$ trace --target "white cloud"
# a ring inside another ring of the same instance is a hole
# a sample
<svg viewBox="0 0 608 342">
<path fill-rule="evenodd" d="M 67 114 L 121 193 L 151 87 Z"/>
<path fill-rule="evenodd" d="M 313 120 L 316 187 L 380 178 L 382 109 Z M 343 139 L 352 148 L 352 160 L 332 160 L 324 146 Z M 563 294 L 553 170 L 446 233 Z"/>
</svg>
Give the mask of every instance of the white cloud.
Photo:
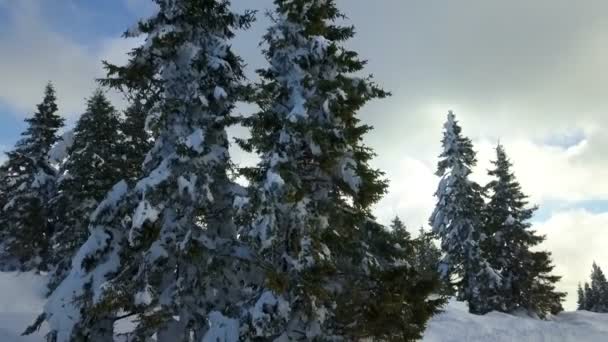
<svg viewBox="0 0 608 342">
<path fill-rule="evenodd" d="M 36 1 L 27 0 L 15 2 L 2 8 L 7 9 L 9 17 L 8 29 L 0 33 L 0 49 L 2 56 L 0 67 L 0 99 L 2 103 L 11 107 L 21 115 L 29 115 L 36 103 L 40 101 L 45 83 L 50 80 L 55 83 L 61 114 L 72 117 L 80 113 L 84 107 L 85 100 L 97 86 L 95 79 L 104 75 L 101 63 L 101 59 L 124 60 L 124 55 L 134 43 L 120 39 L 110 39 L 98 41 L 92 48 L 84 46 L 53 30 L 45 21 Z M 120 97 L 113 93 L 112 97 L 115 102 L 120 102 Z"/>
<path fill-rule="evenodd" d="M 608 250 L 606 246 L 608 242 L 608 213 L 594 214 L 581 209 L 556 212 L 548 221 L 533 226 L 540 232 L 548 237 L 541 247 L 552 252 L 556 267 L 554 273 L 563 276 L 558 288 L 569 293 L 564 307 L 571 310 L 575 309 L 577 284 L 589 281 L 591 266 L 595 260 L 604 271 L 608 271 Z"/>
<path fill-rule="evenodd" d="M 580 162 L 580 158 L 590 151 L 591 146 L 588 140 L 584 140 L 577 144 L 566 149 L 559 147 L 539 144 L 525 139 L 500 140 L 514 165 L 513 169 L 525 192 L 531 196 L 531 200 L 537 203 L 541 203 L 552 200 L 567 201 L 575 201 L 608 198 L 608 183 L 599 181 L 597 179 L 606 179 L 608 173 L 606 169 L 607 165 L 586 163 Z M 486 180 L 485 170 L 491 167 L 489 161 L 495 159 L 495 149 L 496 141 L 483 140 L 476 143 L 476 148 L 478 152 L 479 166 L 477 170 L 479 179 Z"/>
<path fill-rule="evenodd" d="M 387 171 L 386 177 L 390 180 L 388 193 L 376 206 L 375 213 L 381 223 L 387 224 L 396 216 L 400 216 L 406 223 L 410 231 L 417 231 L 420 226 L 425 226 L 435 203 L 433 195 L 436 189 L 438 178 L 434 176 L 433 171 L 435 167 L 416 159 L 406 157 L 387 168 L 383 168 Z"/>
</svg>

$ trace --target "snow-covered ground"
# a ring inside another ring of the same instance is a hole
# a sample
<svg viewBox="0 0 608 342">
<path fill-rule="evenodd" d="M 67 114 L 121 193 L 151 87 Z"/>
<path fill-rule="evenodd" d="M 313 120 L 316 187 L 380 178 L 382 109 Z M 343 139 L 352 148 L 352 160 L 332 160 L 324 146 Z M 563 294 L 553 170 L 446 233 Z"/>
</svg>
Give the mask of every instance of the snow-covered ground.
<svg viewBox="0 0 608 342">
<path fill-rule="evenodd" d="M 430 323 L 423 340 L 425 342 L 479 342 L 484 341 L 501 342 L 608 342 L 608 314 L 600 314 L 583 311 L 569 312 L 564 312 L 545 321 L 526 317 L 518 317 L 501 313 L 493 312 L 483 316 L 469 315 L 466 304 L 454 301 L 449 303 L 444 313 L 434 317 Z"/>
<path fill-rule="evenodd" d="M 450 302 L 444 313 L 433 318 L 423 340 L 425 342 L 552 342 L 608 342 L 608 314 L 597 314 L 583 311 L 562 313 L 546 321 L 497 313 L 491 313 L 484 316 L 469 315 L 465 303 Z M 32 336 L 24 337 L 20 336 L 23 331 L 35 318 L 42 308 L 45 288 L 43 278 L 32 274 L 0 273 L 0 342 L 32 342 L 43 341 L 43 332 Z"/>
<path fill-rule="evenodd" d="M 27 326 L 31 324 L 37 316 L 42 310 L 44 294 L 46 289 L 44 278 L 27 273 L 0 273 L 0 342 L 35 342 L 43 341 L 43 334 L 25 337 L 20 336 Z"/>
</svg>

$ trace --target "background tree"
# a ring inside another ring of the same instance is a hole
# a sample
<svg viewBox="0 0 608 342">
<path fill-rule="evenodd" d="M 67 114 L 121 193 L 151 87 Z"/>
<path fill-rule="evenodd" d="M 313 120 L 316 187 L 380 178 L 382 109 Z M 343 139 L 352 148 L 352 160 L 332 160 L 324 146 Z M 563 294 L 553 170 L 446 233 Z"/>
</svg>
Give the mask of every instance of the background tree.
<svg viewBox="0 0 608 342">
<path fill-rule="evenodd" d="M 487 237 L 483 244 L 484 255 L 489 261 L 493 268 L 499 270 L 503 281 L 494 310 L 509 312 L 521 308 L 544 317 L 547 313 L 559 310 L 561 299 L 565 295 L 554 291 L 554 284 L 561 278 L 549 275 L 552 269 L 549 253 L 543 252 L 533 252 L 532 249 L 544 241 L 545 237 L 532 232 L 530 221 L 537 207 L 530 207 L 525 195 L 511 170 L 512 165 L 508 158 L 502 145 L 496 146 L 496 158 L 492 163 L 495 167 L 487 172 L 494 178 L 486 187 L 489 197 L 489 201 L 485 208 L 485 226 Z"/>
<path fill-rule="evenodd" d="M 254 295 L 243 318 L 246 329 L 240 338 L 247 340 L 355 340 L 368 337 L 390 340 L 409 340 L 419 337 L 426 321 L 437 306 L 426 298 L 434 287 L 424 287 L 413 280 L 415 271 L 405 265 L 405 251 L 388 244 L 396 241 L 390 234 L 372 224 L 371 205 L 379 200 L 387 188 L 381 172 L 369 166 L 374 153 L 360 142 L 370 127 L 361 123 L 355 113 L 370 100 L 388 95 L 369 79 L 352 75 L 362 71 L 365 63 L 342 45 L 354 35 L 354 28 L 340 26 L 335 22 L 343 18 L 334 1 L 276 0 L 272 26 L 264 37 L 265 55 L 271 66 L 258 72 L 262 80 L 257 98 L 260 111 L 244 122 L 253 135 L 241 144 L 246 150 L 256 152 L 262 157 L 258 166 L 245 171 L 252 186 L 248 202 L 250 220 L 246 219 L 240 234 L 258 253 L 264 277 L 251 285 Z M 382 241 L 370 240 L 382 235 Z"/>
<path fill-rule="evenodd" d="M 406 226 L 397 215 L 392 221 L 390 227 L 391 231 L 398 239 L 402 239 L 403 241 L 407 241 L 411 240 L 411 234 L 407 231 L 407 227 Z"/>
<path fill-rule="evenodd" d="M 586 301 L 585 300 L 585 293 L 580 283 L 578 284 L 577 295 L 577 310 L 585 310 Z"/>
<path fill-rule="evenodd" d="M 496 293 L 501 280 L 499 275 L 482 256 L 480 243 L 485 237 L 482 230 L 482 212 L 484 205 L 481 186 L 468 178 L 476 164 L 476 158 L 472 143 L 469 138 L 462 136 L 461 129 L 457 122 L 453 113 L 449 112 L 444 128 L 442 143 L 443 150 L 441 154 L 436 174 L 441 178 L 436 194 L 437 200 L 437 205 L 430 219 L 430 223 L 434 233 L 440 237 L 442 250 L 444 254 L 440 266 L 443 278 L 447 282 L 454 281 L 458 294 L 459 299 L 469 302 L 470 313 L 483 314 L 493 309 L 496 298 Z"/>
<path fill-rule="evenodd" d="M 441 257 L 441 251 L 437 246 L 435 242 L 435 235 L 431 232 L 425 231 L 421 226 L 418 236 L 413 241 L 415 249 L 415 268 L 425 275 L 434 277 L 438 275 Z"/>
<path fill-rule="evenodd" d="M 585 283 L 584 290 L 579 287 L 578 298 L 578 310 L 585 310 L 595 312 L 605 313 L 608 312 L 608 282 L 601 268 L 594 262 L 592 266 L 591 280 L 591 284 Z"/>
<path fill-rule="evenodd" d="M 121 124 L 120 130 L 122 134 L 122 146 L 125 163 L 125 169 L 123 177 L 133 183 L 137 181 L 142 176 L 143 168 L 143 163 L 147 154 L 153 146 L 153 140 L 151 132 L 147 126 L 147 117 L 152 105 L 152 101 L 143 99 L 141 95 L 135 98 L 124 112 L 124 120 Z"/>
<path fill-rule="evenodd" d="M 54 191 L 56 171 L 49 162 L 48 154 L 51 148 L 59 139 L 57 133 L 63 125 L 63 119 L 57 113 L 56 95 L 53 86 L 50 82 L 46 87 L 43 101 L 37 106 L 37 110 L 31 118 L 25 119 L 29 127 L 22 134 L 23 138 L 18 142 L 13 150 L 7 153 L 8 160 L 1 168 L 0 173 L 3 177 L 0 185 L 5 203 L 0 212 L 0 239 L 2 245 L 0 258 L 4 269 L 9 269 L 47 271 L 49 261 L 49 241 L 54 229 L 49 221 L 49 210 L 48 205 L 49 199 Z"/>
<path fill-rule="evenodd" d="M 125 171 L 124 165 L 126 161 L 121 153 L 121 136 L 119 132 L 121 124 L 117 113 L 101 90 L 97 90 L 87 102 L 86 110 L 79 119 L 73 132 L 74 136 L 72 145 L 68 150 L 68 157 L 61 167 L 56 194 L 51 201 L 55 231 L 52 238 L 52 261 L 54 268 L 49 284 L 50 289 L 54 289 L 65 277 L 71 266 L 71 261 L 77 250 L 87 240 L 89 233 L 88 228 L 90 215 L 115 183 L 120 180 Z"/>
</svg>

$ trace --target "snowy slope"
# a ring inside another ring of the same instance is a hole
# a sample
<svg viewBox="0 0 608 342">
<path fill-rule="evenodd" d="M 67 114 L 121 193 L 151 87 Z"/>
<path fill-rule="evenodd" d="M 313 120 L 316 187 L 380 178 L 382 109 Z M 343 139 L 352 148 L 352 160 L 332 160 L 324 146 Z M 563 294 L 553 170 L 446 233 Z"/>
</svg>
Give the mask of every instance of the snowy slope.
<svg viewBox="0 0 608 342">
<path fill-rule="evenodd" d="M 433 318 L 422 342 L 478 342 L 482 341 L 501 342 L 608 342 L 608 314 L 597 314 L 583 311 L 563 313 L 547 321 L 543 321 L 524 317 L 519 317 L 498 313 L 491 313 L 484 316 L 469 315 L 465 303 L 450 302 L 445 312 Z M 25 273 L 0 273 L 0 342 L 28 342 L 43 341 L 44 331 L 29 337 L 20 337 L 22 332 L 35 318 L 42 308 L 45 289 L 43 277 Z"/>
<path fill-rule="evenodd" d="M 46 280 L 42 277 L 27 273 L 0 273 L 0 342 L 27 342 L 42 341 L 43 332 L 34 336 L 22 337 L 20 336 L 27 326 L 31 324 L 42 309 L 44 294 L 46 290 L 45 284 Z"/>
<path fill-rule="evenodd" d="M 520 317 L 494 312 L 482 316 L 478 316 L 469 314 L 465 303 L 450 302 L 445 312 L 433 318 L 424 336 L 423 342 L 476 342 L 481 341 L 506 342 L 608 342 L 608 314 L 598 314 L 584 311 L 570 312 L 564 312 L 546 321 L 524 317 Z"/>
</svg>

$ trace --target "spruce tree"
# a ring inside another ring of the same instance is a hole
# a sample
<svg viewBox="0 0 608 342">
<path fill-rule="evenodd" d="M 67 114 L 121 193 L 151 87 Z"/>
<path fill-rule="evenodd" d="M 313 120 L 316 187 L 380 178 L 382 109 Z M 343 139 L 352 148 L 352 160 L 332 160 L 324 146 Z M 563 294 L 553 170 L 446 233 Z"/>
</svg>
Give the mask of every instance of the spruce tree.
<svg viewBox="0 0 608 342">
<path fill-rule="evenodd" d="M 122 135 L 121 146 L 122 146 L 125 164 L 125 170 L 123 173 L 123 177 L 132 183 L 137 181 L 142 175 L 143 163 L 147 154 L 152 147 L 152 136 L 146 124 L 147 118 L 147 114 L 150 110 L 151 104 L 140 97 L 134 99 L 124 112 L 124 120 L 121 124 L 121 130 Z"/>
<path fill-rule="evenodd" d="M 74 130 L 73 144 L 68 150 L 68 157 L 61 167 L 56 194 L 51 201 L 55 231 L 52 240 L 52 260 L 55 268 L 48 286 L 52 289 L 67 275 L 71 266 L 71 260 L 75 253 L 88 237 L 89 217 L 110 189 L 124 174 L 124 161 L 120 149 L 121 136 L 119 132 L 120 124 L 118 114 L 101 90 L 97 90 L 87 102 L 86 110 L 79 119 Z"/>
<path fill-rule="evenodd" d="M 595 294 L 592 290 L 588 282 L 587 281 L 584 285 L 584 297 L 585 301 L 584 310 L 585 310 L 589 311 L 594 305 L 597 301 L 596 295 Z"/>
<path fill-rule="evenodd" d="M 407 231 L 407 227 L 406 226 L 401 220 L 398 216 L 396 216 L 391 223 L 390 227 L 392 232 L 396 237 L 405 241 L 407 241 L 411 240 L 411 234 Z"/>
<path fill-rule="evenodd" d="M 258 105 L 262 110 L 244 122 L 251 130 L 252 138 L 242 142 L 243 148 L 261 155 L 259 166 L 245 171 L 251 183 L 250 197 L 238 201 L 247 204 L 249 219 L 244 220 L 241 236 L 254 250 L 261 261 L 262 279 L 250 282 L 254 295 L 243 317 L 242 341 L 355 340 L 366 338 L 407 341 L 420 337 L 427 319 L 438 305 L 427 298 L 434 286 L 414 281 L 415 272 L 406 262 L 411 256 L 397 246 L 396 239 L 385 229 L 374 223 L 370 213 L 372 204 L 378 201 L 387 188 L 381 173 L 368 165 L 374 153 L 360 142 L 370 127 L 361 123 L 355 113 L 370 100 L 388 95 L 367 78 L 356 77 L 352 74 L 362 71 L 365 63 L 342 45 L 354 35 L 354 28 L 340 26 L 335 22 L 344 18 L 332 0 L 276 0 L 272 17 L 273 24 L 264 38 L 265 54 L 270 66 L 259 71 L 260 78 Z"/>
<path fill-rule="evenodd" d="M 441 250 L 435 245 L 435 235 L 431 232 L 426 231 L 421 227 L 419 230 L 419 235 L 414 239 L 415 253 L 415 268 L 420 272 L 427 276 L 437 276 L 441 258 Z"/>
<path fill-rule="evenodd" d="M 591 285 L 592 290 L 597 293 L 598 301 L 592 311 L 599 312 L 608 312 L 608 283 L 604 274 L 600 267 L 594 262 L 592 266 Z"/>
<path fill-rule="evenodd" d="M 443 150 L 441 154 L 436 175 L 442 177 L 435 195 L 437 199 L 437 204 L 430 219 L 430 223 L 434 233 L 440 237 L 442 250 L 444 255 L 441 261 L 441 273 L 446 282 L 454 281 L 460 300 L 468 301 L 470 313 L 483 314 L 492 310 L 495 305 L 497 291 L 501 281 L 500 276 L 483 257 L 480 244 L 485 237 L 482 230 L 482 212 L 484 205 L 481 186 L 468 178 L 476 164 L 476 156 L 470 139 L 462 135 L 461 129 L 456 120 L 454 114 L 450 111 L 445 124 L 442 142 Z"/>
<path fill-rule="evenodd" d="M 503 146 L 499 144 L 496 148 L 496 158 L 492 163 L 495 167 L 487 172 L 494 178 L 486 187 L 489 199 L 484 211 L 485 222 L 484 227 L 487 238 L 482 244 L 484 255 L 494 269 L 499 270 L 502 278 L 502 284 L 493 309 L 499 311 L 510 312 L 516 309 L 524 309 L 543 317 L 550 312 L 556 312 L 561 306 L 561 299 L 564 295 L 555 291 L 554 284 L 561 278 L 549 275 L 553 268 L 548 252 L 533 252 L 534 247 L 540 244 L 546 238 L 537 234 L 532 230 L 529 221 L 532 217 L 536 207 L 529 206 L 527 199 L 511 170 L 512 165 L 506 154 Z"/>
<path fill-rule="evenodd" d="M 586 310 L 586 306 L 585 293 L 580 283 L 578 284 L 577 295 L 577 310 Z"/>
<path fill-rule="evenodd" d="M 56 95 L 53 86 L 50 82 L 46 87 L 43 101 L 37 106 L 37 110 L 32 117 L 25 120 L 28 124 L 26 131 L 22 133 L 23 138 L 18 142 L 13 150 L 7 153 L 8 160 L 1 168 L 2 179 L 0 185 L 4 203 L 0 213 L 0 238 L 2 245 L 0 252 L 0 261 L 3 269 L 9 269 L 47 271 L 49 261 L 49 241 L 54 229 L 49 220 L 49 214 L 48 201 L 54 190 L 56 171 L 49 162 L 48 154 L 52 146 L 60 139 L 57 133 L 63 125 L 63 119 L 57 113 Z"/>
<path fill-rule="evenodd" d="M 234 331 L 227 316 L 233 314 L 237 300 L 233 294 L 241 291 L 232 260 L 247 257 L 246 248 L 236 248 L 236 230 L 232 218 L 233 190 L 237 188 L 228 177 L 230 163 L 226 130 L 235 120 L 231 115 L 235 102 L 241 98 L 243 77 L 242 60 L 232 52 L 229 42 L 236 29 L 247 27 L 252 19 L 251 14 L 239 15 L 231 12 L 228 0 L 156 0 L 160 11 L 149 19 L 142 21 L 126 35 L 144 35 L 145 43 L 131 52 L 131 59 L 125 67 L 107 64 L 109 75 L 103 83 L 126 90 L 133 97 L 150 90 L 142 86 L 153 86 L 158 98 L 149 114 L 158 118 L 158 136 L 145 161 L 142 177 L 130 190 L 125 180 L 117 183 L 91 216 L 90 237 L 76 255 L 71 272 L 52 295 L 38 323 L 47 320 L 51 330 L 49 337 L 54 341 L 112 341 L 112 327 L 119 314 L 135 316 L 136 325 L 127 339 L 147 342 L 155 336 L 157 342 L 178 341 L 215 341 L 214 337 L 227 339 Z"/>
<path fill-rule="evenodd" d="M 591 284 L 585 283 L 584 291 L 579 287 L 579 293 L 578 310 L 585 310 L 595 312 L 605 313 L 608 312 L 608 282 L 600 267 L 594 262 L 592 266 L 591 280 Z"/>
</svg>

